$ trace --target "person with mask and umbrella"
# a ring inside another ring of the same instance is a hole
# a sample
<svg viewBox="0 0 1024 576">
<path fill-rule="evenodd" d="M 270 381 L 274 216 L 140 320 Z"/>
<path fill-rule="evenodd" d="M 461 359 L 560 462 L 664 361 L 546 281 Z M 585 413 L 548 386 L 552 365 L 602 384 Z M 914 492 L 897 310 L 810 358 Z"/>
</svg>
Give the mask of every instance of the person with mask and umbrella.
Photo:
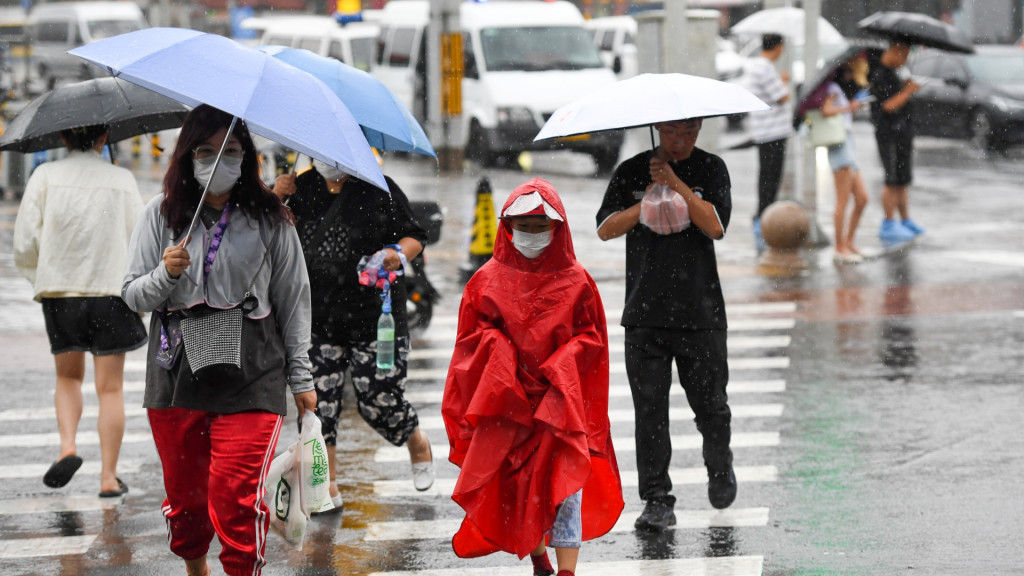
<svg viewBox="0 0 1024 576">
<path fill-rule="evenodd" d="M 85 351 L 94 356 L 96 393 L 100 404 L 97 425 L 101 451 L 100 497 L 118 497 L 128 492 L 128 485 L 117 476 L 117 463 L 125 426 L 123 395 L 123 371 L 126 352 L 140 347 L 146 343 L 146 331 L 139 317 L 121 299 L 120 283 L 128 258 L 128 242 L 143 207 L 136 181 L 129 171 L 106 162 L 100 155 L 109 135 L 106 124 L 65 129 L 58 134 L 70 152 L 66 158 L 40 165 L 29 178 L 16 220 L 13 241 L 15 263 L 20 272 L 33 283 L 34 297 L 41 302 L 52 354 L 56 363 L 57 383 L 54 397 L 60 441 L 60 455 L 43 477 L 43 482 L 52 489 L 66 485 L 84 461 L 77 453 L 76 435 L 83 408 L 82 385 L 85 372 Z"/>
<path fill-rule="evenodd" d="M 416 409 L 404 398 L 409 342 L 405 286 L 401 275 L 390 286 L 395 324 L 395 366 L 385 370 L 376 367 L 376 330 L 380 307 L 380 290 L 360 284 L 356 270 L 362 257 L 382 251 L 384 268 L 394 272 L 421 253 L 427 234 L 413 216 L 407 197 L 393 180 L 387 178 L 390 194 L 346 172 L 314 159 L 312 168 L 297 176 L 283 175 L 276 180 L 273 192 L 282 198 L 290 198 L 289 205 L 297 220 L 297 226 L 311 280 L 313 313 L 311 359 L 321 421 L 330 464 L 332 498 L 339 507 L 342 500 L 336 483 L 337 433 L 346 371 L 350 370 L 359 413 L 373 429 L 395 446 L 408 446 L 415 489 L 426 490 L 434 483 L 433 459 L 427 434 L 420 428 Z"/>
</svg>

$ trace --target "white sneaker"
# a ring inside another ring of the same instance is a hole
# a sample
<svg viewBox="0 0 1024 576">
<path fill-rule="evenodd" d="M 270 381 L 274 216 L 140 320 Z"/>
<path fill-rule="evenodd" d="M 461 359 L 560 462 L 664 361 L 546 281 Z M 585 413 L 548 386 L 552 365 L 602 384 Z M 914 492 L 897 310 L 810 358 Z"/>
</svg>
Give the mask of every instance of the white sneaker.
<svg viewBox="0 0 1024 576">
<path fill-rule="evenodd" d="M 432 485 L 435 478 L 434 465 L 432 453 L 432 447 L 430 447 L 428 438 L 428 449 L 430 453 L 430 458 L 428 461 L 411 463 L 414 486 L 417 491 L 427 491 Z"/>
</svg>

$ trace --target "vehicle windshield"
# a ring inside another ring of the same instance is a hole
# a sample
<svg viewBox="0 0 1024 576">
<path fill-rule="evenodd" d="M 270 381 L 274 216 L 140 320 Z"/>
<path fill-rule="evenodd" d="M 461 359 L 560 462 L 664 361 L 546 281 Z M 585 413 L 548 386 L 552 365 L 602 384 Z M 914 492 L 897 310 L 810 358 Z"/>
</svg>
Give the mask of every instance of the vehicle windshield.
<svg viewBox="0 0 1024 576">
<path fill-rule="evenodd" d="M 375 60 L 375 52 L 377 44 L 376 38 L 370 37 L 364 38 L 356 38 L 351 41 L 352 59 L 351 65 L 369 73 L 371 65 Z"/>
<path fill-rule="evenodd" d="M 574 70 L 604 67 L 593 41 L 582 27 L 565 26 L 563 27 L 538 27 L 520 28 L 502 27 L 481 29 L 480 34 L 483 54 L 487 69 L 491 71 L 525 71 Z"/>
<path fill-rule="evenodd" d="M 1024 53 L 1020 54 L 986 55 L 978 54 L 969 56 L 965 59 L 972 77 L 978 82 L 994 84 L 1024 84 Z"/>
<path fill-rule="evenodd" d="M 88 28 L 90 36 L 93 41 L 102 39 L 128 32 L 139 30 L 143 28 L 142 23 L 136 20 L 98 20 L 88 22 Z"/>
</svg>

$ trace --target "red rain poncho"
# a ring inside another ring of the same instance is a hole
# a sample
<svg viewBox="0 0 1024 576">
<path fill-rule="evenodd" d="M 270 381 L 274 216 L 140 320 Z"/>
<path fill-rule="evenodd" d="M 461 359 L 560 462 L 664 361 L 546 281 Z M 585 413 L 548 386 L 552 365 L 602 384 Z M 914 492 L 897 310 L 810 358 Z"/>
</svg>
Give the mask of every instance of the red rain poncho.
<svg viewBox="0 0 1024 576">
<path fill-rule="evenodd" d="M 611 440 L 608 413 L 609 358 L 607 329 L 603 306 L 594 281 L 576 260 L 562 202 L 549 182 L 536 178 L 518 187 L 506 202 L 502 214 L 517 197 L 535 191 L 564 218 L 555 224 L 551 243 L 536 259 L 527 259 L 513 246 L 509 222 L 500 221 L 493 257 L 467 282 L 460 308 L 457 337 L 445 388 L 442 411 L 450 444 L 450 460 L 462 469 L 452 497 L 467 514 L 453 541 L 454 552 L 461 557 L 476 557 L 502 550 L 524 558 L 553 526 L 557 504 L 582 488 L 583 540 L 601 536 L 613 527 L 623 508 L 621 484 Z"/>
</svg>

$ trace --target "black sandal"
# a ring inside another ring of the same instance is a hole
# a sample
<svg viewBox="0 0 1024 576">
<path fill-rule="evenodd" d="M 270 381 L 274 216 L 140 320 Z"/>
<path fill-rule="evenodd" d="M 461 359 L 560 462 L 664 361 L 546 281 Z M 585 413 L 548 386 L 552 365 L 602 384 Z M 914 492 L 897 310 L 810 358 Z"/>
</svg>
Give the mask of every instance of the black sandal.
<svg viewBox="0 0 1024 576">
<path fill-rule="evenodd" d="M 102 491 L 99 493 L 99 497 L 104 498 L 110 498 L 123 496 L 125 494 L 129 491 L 128 486 L 119 478 L 117 478 L 118 485 L 118 489 Z"/>
<path fill-rule="evenodd" d="M 70 454 L 54 462 L 43 476 L 43 481 L 45 485 L 51 488 L 59 488 L 68 484 L 84 461 L 78 455 Z"/>
</svg>

